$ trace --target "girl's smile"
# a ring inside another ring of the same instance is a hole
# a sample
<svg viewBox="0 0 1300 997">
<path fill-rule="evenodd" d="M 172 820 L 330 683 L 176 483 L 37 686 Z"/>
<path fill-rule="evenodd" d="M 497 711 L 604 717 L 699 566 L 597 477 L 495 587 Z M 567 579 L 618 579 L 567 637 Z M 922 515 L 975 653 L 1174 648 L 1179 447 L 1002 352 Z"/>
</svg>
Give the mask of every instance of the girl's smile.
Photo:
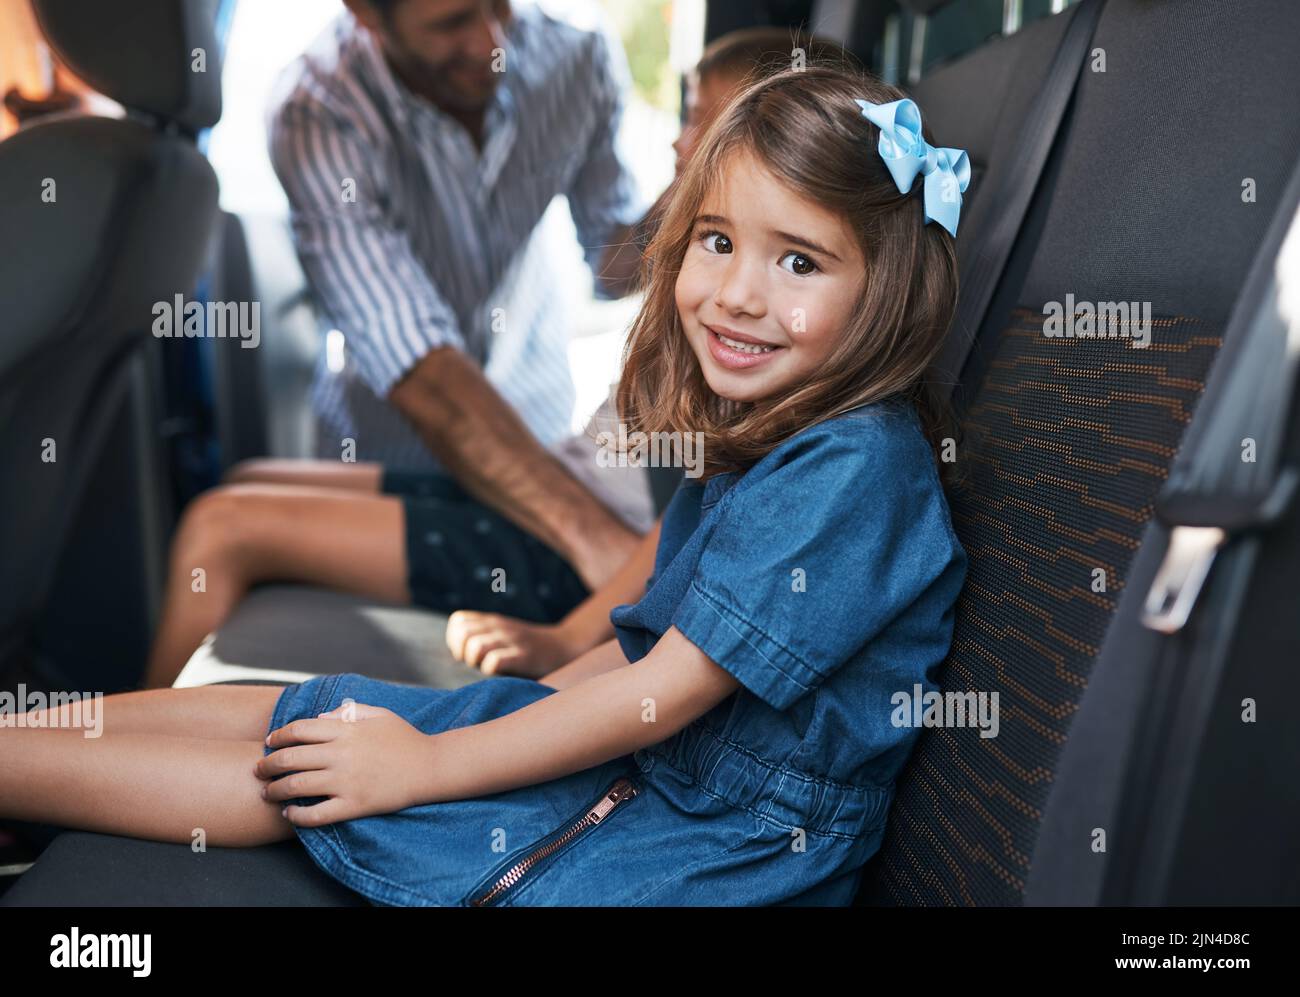
<svg viewBox="0 0 1300 997">
<path fill-rule="evenodd" d="M 675 286 L 675 298 L 682 326 L 711 391 L 732 401 L 755 401 L 779 393 L 807 379 L 830 355 L 859 302 L 866 263 L 853 235 L 838 217 L 784 187 L 751 152 L 741 149 L 731 156 L 716 189 L 701 204 Z"/>
<path fill-rule="evenodd" d="M 745 336 L 731 329 L 709 325 L 704 326 L 709 331 L 708 344 L 710 353 L 719 364 L 731 370 L 742 370 L 751 369 L 770 360 L 782 347 L 766 343 L 751 336 Z"/>
</svg>

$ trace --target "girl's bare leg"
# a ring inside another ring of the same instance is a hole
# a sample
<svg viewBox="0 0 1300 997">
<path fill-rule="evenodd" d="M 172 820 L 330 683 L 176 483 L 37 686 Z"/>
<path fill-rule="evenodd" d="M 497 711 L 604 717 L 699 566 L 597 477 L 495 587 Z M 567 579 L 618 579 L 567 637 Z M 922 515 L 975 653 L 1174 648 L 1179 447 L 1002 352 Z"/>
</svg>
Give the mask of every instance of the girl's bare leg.
<svg viewBox="0 0 1300 997">
<path fill-rule="evenodd" d="M 216 846 L 254 846 L 293 837 L 292 825 L 280 815 L 280 805 L 263 800 L 254 767 L 264 753 L 263 740 L 278 687 L 236 687 L 237 696 L 189 696 L 197 690 L 168 690 L 170 704 L 180 709 L 172 718 L 195 719 L 184 711 L 204 699 L 224 705 L 212 713 L 223 714 L 227 732 L 257 734 L 250 740 L 124 732 L 116 727 L 106 696 L 104 734 L 88 738 L 75 731 L 12 726 L 0 727 L 0 816 L 167 842 L 193 843 L 201 830 L 205 844 Z"/>
<path fill-rule="evenodd" d="M 104 734 L 142 734 L 262 742 L 268 733 L 272 713 L 284 686 L 212 685 L 180 689 L 157 689 L 108 695 L 94 705 L 98 713 L 92 716 L 89 704 L 65 704 L 56 708 L 26 713 L 26 726 L 65 731 L 84 737 L 86 729 Z"/>
<path fill-rule="evenodd" d="M 169 687 L 205 636 L 226 620 L 243 595 L 258 582 L 283 581 L 308 582 L 394 603 L 409 604 L 403 503 L 395 497 L 352 490 L 269 484 L 224 485 L 201 495 L 187 507 L 174 540 L 160 623 L 143 681 L 146 688 Z"/>
<path fill-rule="evenodd" d="M 347 463 L 331 460 L 257 458 L 239 462 L 229 470 L 224 478 L 226 483 L 267 483 L 332 488 L 373 493 L 379 493 L 382 479 L 382 465 L 372 462 L 359 462 Z"/>
</svg>

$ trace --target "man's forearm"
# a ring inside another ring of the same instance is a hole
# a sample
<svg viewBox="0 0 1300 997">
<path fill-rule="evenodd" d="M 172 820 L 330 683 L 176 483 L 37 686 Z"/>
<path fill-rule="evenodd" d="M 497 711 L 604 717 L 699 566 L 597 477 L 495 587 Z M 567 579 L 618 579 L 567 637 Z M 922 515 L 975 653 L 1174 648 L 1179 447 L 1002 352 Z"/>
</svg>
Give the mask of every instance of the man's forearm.
<svg viewBox="0 0 1300 997">
<path fill-rule="evenodd" d="M 390 394 L 391 401 L 415 427 L 432 452 L 467 491 L 565 556 L 593 589 L 613 571 L 584 571 L 585 556 L 595 546 L 606 542 L 625 555 L 636 537 L 542 446 L 482 374 L 481 370 L 458 350 L 448 347 L 430 352 Z"/>
</svg>

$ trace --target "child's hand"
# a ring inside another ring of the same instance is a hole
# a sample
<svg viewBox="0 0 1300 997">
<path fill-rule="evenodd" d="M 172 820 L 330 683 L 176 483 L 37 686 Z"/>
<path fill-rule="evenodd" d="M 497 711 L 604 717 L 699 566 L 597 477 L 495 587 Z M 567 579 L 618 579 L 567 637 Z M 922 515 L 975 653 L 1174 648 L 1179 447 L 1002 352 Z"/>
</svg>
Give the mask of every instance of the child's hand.
<svg viewBox="0 0 1300 997">
<path fill-rule="evenodd" d="M 329 798 L 311 806 L 288 805 L 283 815 L 294 825 L 312 827 L 375 814 L 392 813 L 427 801 L 421 798 L 421 789 L 428 786 L 432 761 L 431 738 L 388 709 L 349 702 L 314 719 L 298 719 L 270 733 L 266 745 L 279 749 L 263 757 L 256 766 L 257 777 L 269 781 L 263 788 L 263 797 L 272 801 L 321 796 Z"/>
<path fill-rule="evenodd" d="M 562 625 L 545 625 L 531 623 L 498 614 L 461 610 L 451 614 L 447 620 L 446 641 L 454 657 L 489 675 L 512 675 L 533 678 L 541 677 L 569 661 L 584 649 L 573 647 L 574 641 Z"/>
</svg>

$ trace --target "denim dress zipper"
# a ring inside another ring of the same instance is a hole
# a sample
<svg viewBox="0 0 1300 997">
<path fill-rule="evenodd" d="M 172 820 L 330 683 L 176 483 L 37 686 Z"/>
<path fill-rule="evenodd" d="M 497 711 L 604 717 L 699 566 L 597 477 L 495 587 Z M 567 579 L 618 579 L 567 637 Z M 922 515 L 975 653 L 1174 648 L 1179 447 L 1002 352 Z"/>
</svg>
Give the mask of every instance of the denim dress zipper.
<svg viewBox="0 0 1300 997">
<path fill-rule="evenodd" d="M 470 899 L 470 906 L 484 906 L 496 903 L 501 897 L 520 883 L 537 864 L 567 845 L 577 837 L 603 820 L 623 802 L 637 795 L 639 791 L 630 778 L 622 777 L 613 783 L 598 802 L 557 837 L 535 849 L 510 867 L 484 891 Z"/>
</svg>

